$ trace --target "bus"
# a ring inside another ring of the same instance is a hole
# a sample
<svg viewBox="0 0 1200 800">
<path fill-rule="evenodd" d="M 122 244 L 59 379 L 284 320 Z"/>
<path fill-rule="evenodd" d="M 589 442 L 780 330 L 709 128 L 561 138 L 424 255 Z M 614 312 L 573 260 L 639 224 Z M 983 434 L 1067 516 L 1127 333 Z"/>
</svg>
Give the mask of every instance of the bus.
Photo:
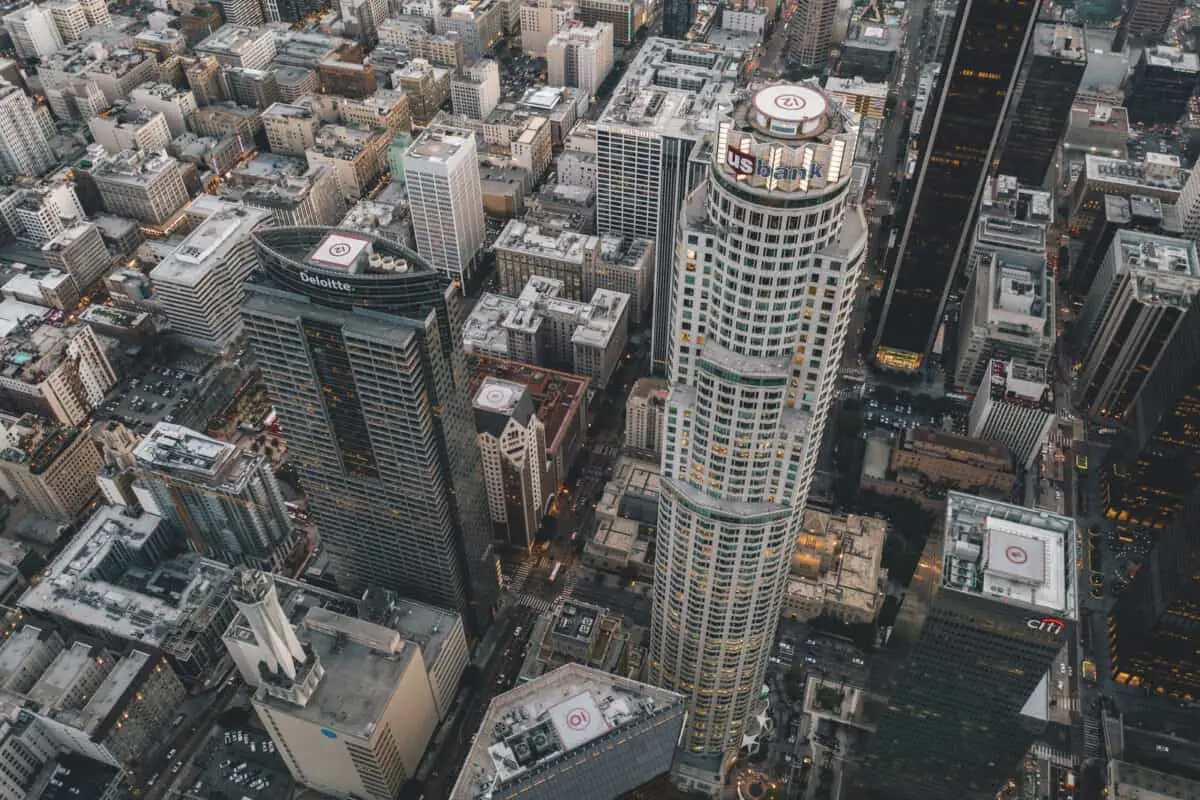
<svg viewBox="0 0 1200 800">
<path fill-rule="evenodd" d="M 548 581 L 549 583 L 553 584 L 556 580 L 562 566 L 562 561 L 556 561 L 551 571 Z"/>
</svg>

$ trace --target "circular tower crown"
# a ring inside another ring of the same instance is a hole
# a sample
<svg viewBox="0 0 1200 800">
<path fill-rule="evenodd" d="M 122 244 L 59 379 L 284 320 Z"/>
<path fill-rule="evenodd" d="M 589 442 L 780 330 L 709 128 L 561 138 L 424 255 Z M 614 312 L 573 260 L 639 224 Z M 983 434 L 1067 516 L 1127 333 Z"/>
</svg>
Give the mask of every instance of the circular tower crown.
<svg viewBox="0 0 1200 800">
<path fill-rule="evenodd" d="M 763 88 L 753 95 L 748 120 L 755 129 L 766 135 L 781 138 L 808 138 L 819 135 L 826 127 L 829 104 L 824 94 L 812 86 L 796 84 L 781 84 Z"/>
</svg>

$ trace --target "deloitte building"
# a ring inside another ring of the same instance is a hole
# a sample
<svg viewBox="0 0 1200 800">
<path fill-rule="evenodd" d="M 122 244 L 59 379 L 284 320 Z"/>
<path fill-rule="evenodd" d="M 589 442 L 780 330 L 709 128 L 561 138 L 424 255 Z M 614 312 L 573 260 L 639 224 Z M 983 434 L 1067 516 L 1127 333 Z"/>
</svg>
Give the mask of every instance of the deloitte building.
<svg viewBox="0 0 1200 800">
<path fill-rule="evenodd" d="M 459 333 L 461 326 L 460 298 L 447 279 L 397 243 L 355 232 L 313 227 L 269 228 L 253 236 L 261 267 L 248 285 L 243 307 L 244 324 L 287 437 L 290 456 L 310 497 L 313 517 L 321 531 L 339 589 L 352 593 L 367 585 L 397 590 L 408 596 L 461 611 L 482 625 L 498 590 L 490 530 L 481 482 Z"/>
<path fill-rule="evenodd" d="M 729 757 L 743 744 L 747 721 L 761 712 L 761 693 L 794 548 L 828 413 L 836 392 L 837 373 L 866 241 L 866 226 L 861 211 L 851 204 L 849 187 L 859 119 L 837 100 L 810 86 L 783 84 L 760 89 L 717 120 L 710 177 L 686 198 L 676 248 L 668 367 L 671 387 L 666 409 L 650 653 L 650 681 L 688 696 L 691 705 L 676 771 L 680 782 L 704 790 L 720 784 Z"/>
</svg>

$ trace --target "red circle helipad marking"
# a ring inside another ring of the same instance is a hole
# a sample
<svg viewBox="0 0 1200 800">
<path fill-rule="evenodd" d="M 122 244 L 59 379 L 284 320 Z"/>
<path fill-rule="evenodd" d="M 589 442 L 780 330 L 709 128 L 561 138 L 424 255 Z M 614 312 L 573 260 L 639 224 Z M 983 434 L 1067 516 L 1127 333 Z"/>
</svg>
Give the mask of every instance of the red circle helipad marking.
<svg viewBox="0 0 1200 800">
<path fill-rule="evenodd" d="M 350 253 L 352 248 L 349 244 L 343 243 L 335 243 L 329 248 L 329 253 L 334 256 L 344 256 Z"/>
<path fill-rule="evenodd" d="M 806 101 L 801 95 L 795 94 L 784 94 L 774 98 L 774 102 L 778 107 L 789 111 L 793 111 L 801 109 L 806 105 Z"/>
<path fill-rule="evenodd" d="M 568 712 L 565 719 L 567 726 L 573 730 L 583 730 L 587 728 L 590 722 L 590 716 L 588 712 L 581 708 L 577 708 Z"/>
<path fill-rule="evenodd" d="M 1028 554 L 1024 548 L 1014 545 L 1006 548 L 1005 552 L 1005 556 L 1011 563 L 1019 565 L 1024 564 L 1028 561 Z"/>
</svg>

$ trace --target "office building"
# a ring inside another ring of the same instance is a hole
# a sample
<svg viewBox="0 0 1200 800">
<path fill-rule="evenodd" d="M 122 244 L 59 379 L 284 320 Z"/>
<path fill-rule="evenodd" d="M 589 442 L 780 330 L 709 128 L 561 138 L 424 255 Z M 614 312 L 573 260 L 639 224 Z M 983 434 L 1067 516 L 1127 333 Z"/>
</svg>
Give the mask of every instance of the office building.
<svg viewBox="0 0 1200 800">
<path fill-rule="evenodd" d="M 941 494 L 947 487 L 966 492 L 1005 496 L 1012 492 L 1017 480 L 1014 458 L 1007 446 L 998 442 L 987 442 L 969 437 L 925 428 L 916 428 L 902 433 L 893 443 L 885 469 L 881 471 L 865 463 L 861 484 L 864 489 L 883 495 L 906 498 L 936 513 L 945 510 Z"/>
<path fill-rule="evenodd" d="M 492 47 L 500 36 L 506 4 L 493 0 L 481 0 L 470 5 L 462 4 L 446 4 L 434 17 L 434 31 L 441 35 L 456 34 L 463 44 L 463 51 L 466 59 L 473 60 L 483 57 Z"/>
<path fill-rule="evenodd" d="M 593 25 L 606 22 L 613 26 L 613 41 L 615 46 L 626 47 L 632 43 L 635 37 L 647 21 L 646 6 L 639 0 L 579 0 L 578 17 L 585 25 Z"/>
<path fill-rule="evenodd" d="M 410 210 L 418 251 L 423 259 L 457 285 L 465 287 L 472 282 L 478 257 L 484 242 L 484 219 L 476 142 L 472 135 L 430 128 L 415 139 L 404 157 L 404 180 L 409 192 Z"/>
<path fill-rule="evenodd" d="M 157 516 L 127 507 L 100 506 L 44 571 L 41 581 L 30 588 L 18 602 L 28 619 L 45 619 L 71 632 L 118 650 L 129 646 L 162 649 L 183 681 L 199 684 L 212 677 L 223 652 L 220 637 L 232 618 L 233 609 L 228 600 L 230 571 L 227 566 L 191 553 L 182 553 L 178 536 Z"/>
<path fill-rule="evenodd" d="M 792 559 L 782 613 L 789 618 L 807 621 L 823 615 L 848 624 L 873 623 L 882 608 L 888 572 L 880 567 L 889 523 L 872 517 L 853 515 L 838 516 L 807 507 Z"/>
<path fill-rule="evenodd" d="M 543 514 L 555 489 L 546 481 L 546 429 L 536 413 L 531 394 L 521 384 L 486 377 L 473 399 L 476 439 L 482 460 L 484 484 L 487 491 L 488 508 L 495 536 L 511 547 L 532 553 Z"/>
<path fill-rule="evenodd" d="M 393 87 L 402 90 L 409 98 L 413 119 L 425 122 L 433 118 L 450 97 L 452 70 L 436 66 L 423 59 L 415 58 L 393 71 L 391 76 Z"/>
<path fill-rule="evenodd" d="M 1130 38 L 1150 42 L 1159 42 L 1169 30 L 1175 7 L 1169 0 L 1133 0 L 1125 8 L 1118 30 L 1118 34 L 1113 43 L 1113 52 L 1120 52 Z"/>
<path fill-rule="evenodd" d="M 182 218 L 189 196 L 180 164 L 165 154 L 126 150 L 116 154 L 107 155 L 93 163 L 90 174 L 100 195 L 105 211 L 111 214 L 132 218 L 165 231 L 174 228 Z"/>
<path fill-rule="evenodd" d="M 384 590 L 369 589 L 362 598 L 355 598 L 278 575 L 270 575 L 275 599 L 294 628 L 300 626 L 310 609 L 321 608 L 346 616 L 360 618 L 398 632 L 404 639 L 417 644 L 420 648 L 439 716 L 444 718 L 453 706 L 461 678 L 469 660 L 469 649 L 462 618 L 454 612 L 410 600 Z M 246 684 L 255 689 L 264 681 L 258 664 L 269 657 L 265 652 L 272 644 L 273 636 L 259 637 L 246 614 L 239 609 L 223 635 L 224 644 Z M 267 605 L 267 594 L 262 593 L 262 602 Z"/>
<path fill-rule="evenodd" d="M 881 681 L 888 703 L 854 779 L 859 797 L 934 800 L 990 800 L 1019 769 L 1021 758 L 1047 723 L 1049 671 L 1074 632 L 1077 603 L 1075 522 L 1070 518 L 951 491 L 947 496 L 944 533 L 931 539 L 892 636 L 893 647 L 908 650 L 904 662 Z"/>
<path fill-rule="evenodd" d="M 1139 195 L 1156 199 L 1168 204 L 1177 204 L 1189 174 L 1176 155 L 1148 152 L 1141 161 L 1086 154 L 1083 167 L 1067 199 L 1069 234 L 1086 241 L 1094 226 L 1104 215 L 1104 195 L 1130 196 Z"/>
<path fill-rule="evenodd" d="M 55 166 L 57 160 L 47 140 L 47 131 L 39 121 L 31 99 L 18 87 L 0 80 L 0 171 L 10 177 L 23 176 L 39 176 Z"/>
<path fill-rule="evenodd" d="M 387 627 L 319 607 L 310 608 L 295 628 L 282 611 L 270 575 L 243 570 L 234 589 L 233 600 L 257 641 L 261 643 L 259 669 L 262 676 L 251 703 L 296 782 L 336 799 L 392 800 L 406 781 L 412 777 L 440 718 L 420 647 Z"/>
<path fill-rule="evenodd" d="M 540 276 L 532 277 L 516 298 L 485 292 L 467 319 L 463 331 L 463 346 L 465 351 L 563 369 L 591 378 L 595 386 L 608 386 L 624 352 L 628 330 L 628 295 L 599 289 L 588 302 L 568 300 L 561 281 Z"/>
<path fill-rule="evenodd" d="M 321 123 L 319 116 L 311 108 L 301 105 L 281 103 L 274 103 L 262 112 L 261 118 L 271 152 L 275 154 L 302 155 L 315 143 L 316 132 Z"/>
<path fill-rule="evenodd" d="M 1123 107 L 1097 101 L 1077 99 L 1070 109 L 1067 127 L 1062 141 L 1064 156 L 1089 153 L 1112 158 L 1126 158 L 1129 135 L 1129 123 L 1127 113 Z"/>
<path fill-rule="evenodd" d="M 1055 279 L 1041 254 L 998 248 L 983 255 L 968 284 L 960 319 L 958 349 L 954 375 L 955 384 L 970 390 L 979 385 L 986 371 L 988 361 L 993 358 L 1007 360 L 1018 359 L 1039 367 L 1046 366 L 1053 351 L 1056 335 Z"/>
<path fill-rule="evenodd" d="M 450 796 L 451 800 L 554 800 L 565 797 L 620 797 L 670 770 L 675 744 L 687 712 L 686 699 L 681 695 L 578 664 L 568 664 L 492 699 Z"/>
<path fill-rule="evenodd" d="M 824 88 L 827 93 L 843 102 L 848 107 L 866 119 L 885 119 L 889 88 L 887 83 L 877 83 L 868 81 L 859 76 L 844 78 L 830 75 L 826 79 Z"/>
<path fill-rule="evenodd" d="M 82 39 L 89 29 L 98 26 L 111 26 L 111 17 L 106 3 L 102 0 L 52 0 L 47 7 L 63 42 Z"/>
<path fill-rule="evenodd" d="M 655 371 L 663 371 L 673 333 L 670 329 L 670 294 L 675 256 L 675 238 L 684 198 L 700 183 L 707 169 L 700 154 L 700 142 L 715 131 L 712 119 L 718 108 L 730 106 L 734 88 L 732 78 L 738 59 L 715 47 L 652 37 L 640 48 L 596 124 L 596 223 L 598 232 L 650 239 L 655 243 L 655 267 L 652 294 L 652 360 Z"/>
<path fill-rule="evenodd" d="M 668 0 L 663 6 L 662 36 L 679 40 L 684 40 L 695 22 L 697 9 L 697 3 L 693 0 Z"/>
<path fill-rule="evenodd" d="M 0 362 L 4 366 L 0 378 L 0 394 L 8 411 L 18 413 L 31 412 L 67 425 L 80 426 L 86 422 L 92 410 L 102 404 L 107 393 L 117 385 L 117 376 L 109 357 L 109 343 L 103 341 L 86 325 L 58 326 L 45 323 L 28 329 L 19 324 L 44 313 L 41 307 L 29 306 L 11 299 L 0 305 L 0 330 L 8 330 L 0 345 Z"/>
<path fill-rule="evenodd" d="M 35 3 L 6 14 L 3 19 L 4 26 L 12 40 L 13 48 L 17 56 L 22 59 L 42 59 L 55 53 L 64 44 L 50 10 Z"/>
<path fill-rule="evenodd" d="M 1118 231 L 1098 272 L 1081 311 L 1078 326 L 1083 353 L 1082 366 L 1076 377 L 1077 407 L 1099 417 L 1121 420 L 1129 414 L 1144 388 L 1155 381 L 1154 373 L 1172 349 L 1175 336 L 1189 336 L 1194 301 L 1200 290 L 1200 271 L 1195 244 L 1186 240 L 1133 231 Z"/>
<path fill-rule="evenodd" d="M 39 278 L 35 278 L 27 273 L 19 272 L 0 287 L 0 291 L 6 296 L 34 305 L 46 306 L 63 311 L 74 311 L 78 305 L 81 295 L 75 282 L 71 275 L 59 269 L 52 269 Z"/>
<path fill-rule="evenodd" d="M 613 32 L 611 24 L 603 22 L 588 26 L 572 22 L 563 27 L 548 42 L 546 52 L 548 75 L 548 83 L 553 86 L 564 86 L 578 88 L 590 97 L 595 97 L 613 67 Z"/>
<path fill-rule="evenodd" d="M 153 500 L 154 511 L 183 536 L 194 551 L 228 564 L 245 564 L 281 570 L 295 542 L 295 532 L 267 456 L 246 451 L 176 424 L 160 423 L 145 436 L 133 451 L 140 486 Z"/>
<path fill-rule="evenodd" d="M 321 59 L 317 66 L 317 73 L 322 92 L 357 99 L 368 97 L 379 88 L 373 63 L 360 44 L 341 46 L 334 52 Z"/>
<path fill-rule="evenodd" d="M 845 40 L 838 45 L 841 53 L 837 66 L 837 76 L 844 78 L 861 77 L 866 80 L 877 82 L 890 82 L 901 59 L 901 49 L 904 44 L 905 31 L 902 27 L 888 24 L 881 18 L 864 16 L 850 25 Z M 926 64 L 926 69 L 939 67 L 943 59 L 935 58 Z M 919 124 L 913 124 L 911 129 L 920 130 Z M 914 112 L 913 122 L 918 123 L 919 119 Z M 956 8 L 951 4 L 951 19 Z M 935 4 L 935 20 L 939 4 Z M 920 94 L 914 106 L 920 103 Z M 796 38 L 790 43 L 797 43 Z"/>
<path fill-rule="evenodd" d="M 583 277 L 583 296 L 593 296 L 599 289 L 629 295 L 629 319 L 632 327 L 639 328 L 649 321 L 654 267 L 654 244 L 647 239 L 606 234 L 599 237 L 600 245 L 599 258 L 585 265 Z"/>
<path fill-rule="evenodd" d="M 1051 192 L 1020 185 L 1015 177 L 1001 174 L 987 179 L 979 211 L 964 264 L 965 275 L 972 278 L 981 260 L 986 264 L 991 255 L 1001 249 L 1027 252 L 1032 256 L 1058 259 L 1057 244 L 1050 242 L 1049 226 L 1053 223 L 1054 196 Z"/>
<path fill-rule="evenodd" d="M 48 265 L 62 274 L 70 277 L 70 283 L 74 285 L 74 290 L 87 289 L 109 269 L 112 258 L 95 223 L 82 223 L 65 229 L 41 247 L 41 251 Z M 68 310 L 74 307 L 74 302 L 68 306 L 60 301 L 55 303 L 52 294 L 47 294 L 48 287 L 43 279 L 43 297 L 51 301 L 52 305 Z M 64 286 L 63 291 L 70 295 L 75 293 L 70 287 Z"/>
<path fill-rule="evenodd" d="M 1193 169 L 1188 175 L 1187 180 L 1180 192 L 1176 205 L 1175 211 L 1178 216 L 1178 225 L 1184 237 L 1194 241 L 1200 238 L 1200 170 Z"/>
<path fill-rule="evenodd" d="M 402 246 L 361 234 L 319 228 L 267 228 L 253 234 L 263 267 L 248 286 L 243 310 L 245 326 L 276 410 L 289 437 L 289 455 L 310 498 L 310 509 L 340 587 L 353 591 L 370 584 L 461 611 L 471 606 L 473 625 L 485 620 L 498 588 L 483 488 L 477 478 L 478 460 L 461 351 L 459 294 L 444 276 Z"/>
<path fill-rule="evenodd" d="M 1125 230 L 1163 235 L 1178 234 L 1175 223 L 1180 221 L 1160 199 L 1143 195 L 1123 195 L 1112 194 L 1102 196 L 1102 212 L 1094 222 L 1071 270 L 1071 293 L 1078 297 L 1086 297 L 1096 275 L 1109 252 L 1118 233 Z M 1182 212 L 1185 206 L 1182 198 L 1175 208 Z"/>
<path fill-rule="evenodd" d="M 1013 360 L 992 359 L 988 364 L 984 378 L 978 388 L 968 419 L 968 435 L 981 440 L 1001 442 L 1008 447 L 1020 465 L 1027 469 L 1033 468 L 1055 422 L 1054 394 L 1044 367 Z"/>
<path fill-rule="evenodd" d="M 1146 125 L 1175 125 L 1187 110 L 1188 103 L 1200 80 L 1200 57 L 1176 47 L 1160 45 L 1143 49 L 1127 85 L 1125 99 L 1125 104 L 1130 122 Z"/>
<path fill-rule="evenodd" d="M 797 5 L 794 20 L 787 43 L 787 59 L 790 64 L 818 73 L 824 70 L 828 62 L 833 42 L 834 23 L 837 15 L 837 5 L 835 0 L 801 0 Z"/>
<path fill-rule="evenodd" d="M 220 0 L 219 5 L 222 17 L 226 23 L 241 26 L 261 26 L 266 20 L 263 5 L 259 0 Z"/>
<path fill-rule="evenodd" d="M 666 410 L 649 672 L 651 682 L 688 693 L 691 709 L 683 739 L 680 781 L 695 786 L 720 785 L 728 759 L 741 746 L 745 722 L 756 714 L 800 518 L 813 477 L 823 430 L 836 390 L 838 366 L 867 237 L 862 213 L 845 201 L 859 119 L 814 86 L 781 84 L 766 87 L 716 119 L 721 147 L 714 149 L 707 184 L 691 194 L 680 223 L 670 326 L 672 342 L 668 359 L 671 390 Z M 746 253 L 755 253 L 756 269 L 776 287 L 766 303 L 758 282 L 743 281 Z M 754 555 L 734 563 L 720 555 L 729 548 L 751 548 Z M 741 469 L 738 454 L 749 454 L 751 469 Z M 727 421 L 752 418 L 753 430 Z M 780 326 L 777 315 L 795 322 Z"/>
<path fill-rule="evenodd" d="M 666 380 L 651 378 L 639 378 L 630 389 L 625 408 L 625 422 L 624 443 L 626 447 L 653 452 L 660 452 L 665 411 L 670 385 Z"/>
<path fill-rule="evenodd" d="M 18 188 L 0 204 L 5 223 L 15 238 L 39 246 L 52 239 L 69 227 L 83 222 L 86 215 L 75 188 L 71 182 L 56 177 Z"/>
<path fill-rule="evenodd" d="M 519 7 L 519 17 L 521 48 L 525 54 L 533 57 L 546 58 L 549 41 L 574 18 L 577 12 L 576 4 L 567 0 L 533 0 L 533 2 L 522 2 Z"/>
<path fill-rule="evenodd" d="M 53 424 L 32 415 L 25 415 L 6 432 L 7 444 L 0 452 L 0 477 L 10 498 L 23 501 L 32 512 L 58 522 L 71 523 L 98 493 L 95 477 L 101 466 L 100 452 L 86 433 L 78 428 Z"/>
<path fill-rule="evenodd" d="M 150 273 L 151 284 L 160 309 L 167 319 L 173 334 L 193 347 L 212 352 L 221 352 L 239 337 L 242 329 L 240 311 L 243 284 L 258 264 L 249 234 L 272 217 L 267 211 L 253 208 L 233 208 L 212 214 L 186 237 L 174 251 L 156 265 Z"/>
<path fill-rule="evenodd" d="M 996 144 L 1027 48 L 1038 5 L 1032 1 L 972 0 L 954 17 L 953 47 L 942 69 L 946 77 L 937 84 L 941 96 L 931 98 L 933 113 L 918 164 L 913 198 L 897 245 L 883 308 L 875 336 L 875 361 L 883 368 L 905 371 L 920 370 L 941 328 L 944 305 L 970 237 L 985 177 L 996 155 Z"/>
<path fill-rule="evenodd" d="M 1033 38 L 1019 81 L 1019 98 L 1014 106 L 999 156 L 999 174 L 1011 175 L 1024 184 L 1040 188 L 1044 183 L 1064 133 L 1079 85 L 1087 66 L 1087 49 L 1083 28 L 1054 23 L 1039 23 L 1034 26 Z"/>
<path fill-rule="evenodd" d="M 268 28 L 227 22 L 214 33 L 195 46 L 194 51 L 201 56 L 212 56 L 224 68 L 266 69 L 276 55 L 277 50 L 275 33 Z"/>
<path fill-rule="evenodd" d="M 565 602 L 541 615 L 532 626 L 529 646 L 518 676 L 519 683 L 526 683 L 567 664 L 579 664 L 614 676 L 635 679 L 640 674 L 644 656 L 645 629 L 624 623 L 621 616 L 601 607 L 576 601 Z"/>
<path fill-rule="evenodd" d="M 592 568 L 622 575 L 652 580 L 655 572 L 654 528 L 657 523 L 661 486 L 659 464 L 621 456 L 616 462 L 612 479 L 605 485 L 603 495 L 595 506 L 596 528 L 583 550 L 583 563 Z"/>
<path fill-rule="evenodd" d="M 164 114 L 122 102 L 106 110 L 99 115 L 88 120 L 88 126 L 94 140 L 111 154 L 126 150 L 164 151 L 173 138 Z"/>
<path fill-rule="evenodd" d="M 374 186 L 386 170 L 386 150 L 392 135 L 384 128 L 359 125 L 353 126 L 328 124 L 318 127 L 313 145 L 306 150 L 305 155 L 309 166 L 329 165 L 334 168 L 344 197 L 351 203 L 361 198 Z"/>
<path fill-rule="evenodd" d="M 225 194 L 247 206 L 270 211 L 274 226 L 333 225 L 345 215 L 347 207 L 334 165 L 326 164 L 308 165 L 304 159 L 260 154 L 235 170 L 225 187 Z"/>
<path fill-rule="evenodd" d="M 507 223 L 492 248 L 496 256 L 497 289 L 501 293 L 517 297 L 532 278 L 539 276 L 555 279 L 563 284 L 563 298 L 579 301 L 584 297 L 583 285 L 585 273 L 594 270 L 593 264 L 599 257 L 601 243 L 598 237 L 585 235 L 570 229 L 544 229 L 538 225 L 514 219 Z"/>
<path fill-rule="evenodd" d="M 500 101 L 500 74 L 498 62 L 491 59 L 482 59 L 462 69 L 451 78 L 451 101 L 454 114 L 481 121 L 486 120 Z"/>
</svg>

